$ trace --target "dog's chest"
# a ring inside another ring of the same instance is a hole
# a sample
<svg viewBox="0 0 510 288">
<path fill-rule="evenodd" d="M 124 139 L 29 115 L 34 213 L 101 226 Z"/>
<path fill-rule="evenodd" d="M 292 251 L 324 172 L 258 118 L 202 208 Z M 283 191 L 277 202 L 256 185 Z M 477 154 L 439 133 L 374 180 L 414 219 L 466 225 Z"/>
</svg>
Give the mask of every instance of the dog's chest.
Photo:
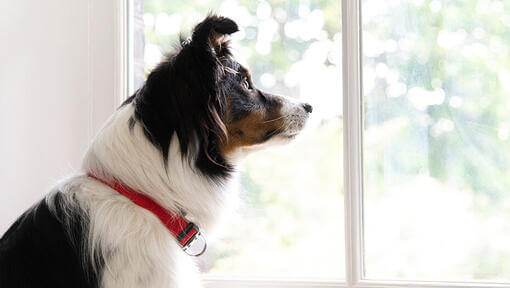
<svg viewBox="0 0 510 288">
<path fill-rule="evenodd" d="M 140 288 L 149 287 L 153 288 L 166 287 L 199 287 L 199 275 L 191 257 L 186 255 L 171 234 L 154 214 L 132 203 L 129 199 L 118 195 L 113 192 L 99 191 L 92 193 L 79 193 L 80 202 L 88 207 L 90 222 L 89 245 L 92 253 L 103 256 L 104 264 L 99 272 L 101 280 L 101 288 Z"/>
<path fill-rule="evenodd" d="M 155 288 L 164 287 L 200 287 L 199 275 L 191 257 L 184 254 L 181 249 L 173 239 L 163 230 L 159 229 L 155 231 L 142 230 L 135 233 L 132 238 L 117 242 L 117 244 L 106 260 L 106 264 L 103 269 L 102 282 L 104 288 L 127 288 L 136 287 L 140 288 L 147 287 Z"/>
<path fill-rule="evenodd" d="M 118 256 L 114 261 L 111 261 L 111 266 L 106 266 L 104 272 L 102 282 L 102 287 L 107 288 L 129 288 L 134 287 L 143 288 L 184 287 L 197 288 L 201 287 L 199 276 L 194 264 L 184 255 L 179 255 L 179 253 L 165 255 L 169 259 L 162 259 L 162 255 L 156 259 L 132 259 L 128 260 Z"/>
</svg>

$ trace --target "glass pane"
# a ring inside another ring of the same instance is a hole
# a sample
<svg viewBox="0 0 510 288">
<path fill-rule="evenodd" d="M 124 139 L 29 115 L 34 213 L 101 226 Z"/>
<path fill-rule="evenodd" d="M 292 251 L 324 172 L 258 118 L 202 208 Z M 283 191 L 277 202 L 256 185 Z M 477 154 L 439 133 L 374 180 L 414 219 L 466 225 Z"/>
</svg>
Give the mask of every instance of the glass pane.
<svg viewBox="0 0 510 288">
<path fill-rule="evenodd" d="M 510 64 L 510 2 L 486 0 L 387 0 L 362 0 L 363 54 L 363 79 L 365 114 L 364 141 L 365 199 L 365 243 L 366 277 L 433 280 L 510 280 Z"/>
<path fill-rule="evenodd" d="M 204 273 L 236 276 L 344 278 L 343 178 L 342 169 L 341 68 L 340 1 L 335 0 L 285 1 L 278 0 L 264 1 L 222 1 L 214 0 L 192 1 L 170 1 L 146 0 L 144 14 L 146 39 L 145 50 L 145 68 L 148 72 L 161 58 L 163 53 L 177 44 L 179 31 L 189 36 L 189 30 L 212 9 L 237 21 L 241 31 L 234 34 L 232 43 L 236 57 L 250 68 L 257 86 L 263 90 L 295 97 L 312 104 L 314 108 L 309 126 L 300 139 L 291 145 L 254 154 L 245 161 L 241 177 L 242 202 L 238 216 L 231 219 L 222 240 L 215 243 L 201 259 L 200 267 Z"/>
</svg>

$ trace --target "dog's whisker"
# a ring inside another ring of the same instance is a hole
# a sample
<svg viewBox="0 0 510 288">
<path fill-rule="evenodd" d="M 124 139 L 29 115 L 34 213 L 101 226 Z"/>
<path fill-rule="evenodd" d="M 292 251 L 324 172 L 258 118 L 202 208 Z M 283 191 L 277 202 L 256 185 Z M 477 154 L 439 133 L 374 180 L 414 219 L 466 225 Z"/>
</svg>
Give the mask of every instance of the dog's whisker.
<svg viewBox="0 0 510 288">
<path fill-rule="evenodd" d="M 266 123 L 276 121 L 281 119 L 290 117 L 292 115 L 282 115 L 284 116 L 277 117 L 277 118 L 265 121 L 261 122 L 263 123 Z"/>
</svg>

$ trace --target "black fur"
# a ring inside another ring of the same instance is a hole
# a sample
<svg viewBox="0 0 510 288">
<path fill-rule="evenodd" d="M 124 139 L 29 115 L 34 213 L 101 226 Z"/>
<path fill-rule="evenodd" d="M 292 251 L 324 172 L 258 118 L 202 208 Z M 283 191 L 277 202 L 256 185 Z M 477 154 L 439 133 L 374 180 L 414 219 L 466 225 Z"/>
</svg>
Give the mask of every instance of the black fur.
<svg viewBox="0 0 510 288">
<path fill-rule="evenodd" d="M 5 288 L 45 287 L 52 288 L 67 288 L 71 287 L 86 288 L 98 288 L 98 276 L 93 272 L 92 263 L 85 248 L 88 227 L 86 215 L 78 210 L 64 212 L 62 194 L 57 192 L 54 199 L 55 203 L 54 211 L 50 210 L 45 200 L 40 202 L 21 216 L 0 239 L 0 287 Z M 102 260 L 96 262 L 97 272 L 102 270 Z"/>
<path fill-rule="evenodd" d="M 178 137 L 181 151 L 183 155 L 196 160 L 196 166 L 200 172 L 213 178 L 224 177 L 228 175 L 232 168 L 221 155 L 219 149 L 219 143 L 225 139 L 227 131 L 224 123 L 226 108 L 226 94 L 220 83 L 224 75 L 219 57 L 231 55 L 227 47 L 218 47 L 214 44 L 216 38 L 226 34 L 230 34 L 238 30 L 236 23 L 227 18 L 211 15 L 195 27 L 190 41 L 183 41 L 182 46 L 178 52 L 170 55 L 149 74 L 146 82 L 129 101 L 134 101 L 135 109 L 135 118 L 142 123 L 145 133 L 149 140 L 161 150 L 165 163 L 167 163 L 169 146 L 174 132 Z"/>
</svg>

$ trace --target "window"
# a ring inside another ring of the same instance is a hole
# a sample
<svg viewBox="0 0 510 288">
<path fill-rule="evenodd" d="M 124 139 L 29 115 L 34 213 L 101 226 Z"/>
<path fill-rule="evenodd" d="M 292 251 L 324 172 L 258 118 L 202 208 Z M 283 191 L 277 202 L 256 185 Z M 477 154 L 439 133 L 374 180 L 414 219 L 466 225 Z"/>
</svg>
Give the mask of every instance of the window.
<svg viewBox="0 0 510 288">
<path fill-rule="evenodd" d="M 341 71 L 340 2 L 335 0 L 319 1 L 259 1 L 213 0 L 197 2 L 177 1 L 145 0 L 143 19 L 145 26 L 145 72 L 150 71 L 161 59 L 164 53 L 177 45 L 180 31 L 189 34 L 190 29 L 214 7 L 217 13 L 234 19 L 240 25 L 240 31 L 231 36 L 235 57 L 250 68 L 256 84 L 260 89 L 294 97 L 310 103 L 315 107 L 306 133 L 291 145 L 254 154 L 245 161 L 241 175 L 241 206 L 237 217 L 229 221 L 229 228 L 222 240 L 210 247 L 200 262 L 200 269 L 208 275 L 277 278 L 343 279 L 345 272 L 342 181 L 343 177 L 342 168 Z"/>
<path fill-rule="evenodd" d="M 364 0 L 362 4 L 363 53 L 364 155 L 365 277 L 372 279 L 456 280 L 510 280 L 510 78 L 510 3 L 506 1 L 472 0 L 457 1 L 437 0 L 390 1 Z"/>
<path fill-rule="evenodd" d="M 510 96 L 510 2 L 499 0 L 312 0 L 290 1 L 203 0 L 199 1 L 167 0 L 135 0 L 145 4 L 137 8 L 145 37 L 144 45 L 138 45 L 138 69 L 147 73 L 178 40 L 178 32 L 187 31 L 211 10 L 237 20 L 242 31 L 233 35 L 235 56 L 250 67 L 260 88 L 306 100 L 314 105 L 313 119 L 307 131 L 298 142 L 280 149 L 261 152 L 246 160 L 241 176 L 242 204 L 239 217 L 233 219 L 225 237 L 214 245 L 200 262 L 200 267 L 212 287 L 510 287 Z"/>
</svg>

